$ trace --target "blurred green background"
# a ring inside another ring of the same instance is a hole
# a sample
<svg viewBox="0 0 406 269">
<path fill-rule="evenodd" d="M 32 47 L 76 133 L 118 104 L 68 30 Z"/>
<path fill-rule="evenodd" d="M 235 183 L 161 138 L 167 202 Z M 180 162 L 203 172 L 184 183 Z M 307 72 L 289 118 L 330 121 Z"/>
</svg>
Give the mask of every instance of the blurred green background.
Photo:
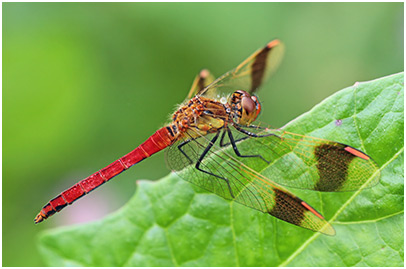
<svg viewBox="0 0 406 269">
<path fill-rule="evenodd" d="M 281 39 L 286 45 L 285 59 L 280 69 L 260 93 L 263 109 L 261 120 L 275 126 L 280 126 L 304 112 L 333 93 L 358 81 L 364 81 L 403 71 L 403 3 L 3 3 L 3 235 L 3 266 L 44 266 L 36 247 L 36 236 L 43 229 L 102 218 L 123 205 L 135 191 L 137 179 L 158 179 L 168 173 L 163 152 L 143 162 L 40 225 L 34 225 L 33 218 L 47 201 L 75 183 L 130 151 L 142 142 L 166 121 L 176 105 L 184 99 L 195 76 L 201 68 L 208 68 L 217 76 L 233 68 L 253 52 L 275 37 Z"/>
</svg>

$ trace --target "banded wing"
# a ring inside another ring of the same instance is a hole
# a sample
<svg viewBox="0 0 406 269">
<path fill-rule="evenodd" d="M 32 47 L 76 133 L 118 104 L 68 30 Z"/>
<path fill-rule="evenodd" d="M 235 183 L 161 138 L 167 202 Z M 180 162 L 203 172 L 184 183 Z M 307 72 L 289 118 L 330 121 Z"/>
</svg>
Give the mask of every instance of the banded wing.
<svg viewBox="0 0 406 269">
<path fill-rule="evenodd" d="M 232 136 L 241 155 L 258 155 L 262 157 L 238 157 L 230 145 L 230 140 L 226 132 L 202 136 L 187 143 L 188 137 L 171 146 L 167 153 L 167 164 L 184 179 L 224 198 L 235 201 L 301 227 L 331 235 L 334 234 L 334 230 L 320 214 L 306 203 L 278 184 L 304 189 L 323 191 L 349 191 L 372 186 L 378 183 L 380 175 L 378 166 L 368 155 L 347 145 L 327 140 L 292 133 L 277 129 L 255 128 L 249 131 L 266 137 L 253 138 L 234 130 Z M 194 133 L 189 133 L 190 137 L 199 136 Z M 197 169 L 196 164 L 200 161 L 199 167 L 203 172 Z M 210 148 L 204 157 L 204 152 Z M 179 150 L 181 143 L 183 147 Z"/>
<path fill-rule="evenodd" d="M 314 231 L 318 231 L 328 235 L 334 235 L 335 232 L 332 226 L 318 212 L 305 202 L 284 188 L 274 182 L 270 179 L 260 174 L 236 158 L 232 148 L 226 146 L 222 148 L 218 145 L 220 138 L 220 133 L 204 136 L 200 136 L 192 130 L 189 130 L 190 137 L 185 137 L 184 141 L 179 141 L 170 147 L 167 151 L 167 161 L 172 170 L 176 171 L 180 177 L 190 182 L 216 194 L 226 199 L 231 200 L 260 211 L 274 216 L 280 219 L 301 227 Z M 199 137 L 193 140 L 187 140 L 192 137 Z M 196 165 L 197 163 L 201 163 L 197 169 Z M 243 158 L 246 159 L 257 159 L 255 158 Z"/>
<path fill-rule="evenodd" d="M 249 57 L 234 69 L 226 73 L 217 79 L 206 88 L 199 92 L 198 95 L 210 98 L 217 99 L 228 96 L 237 90 L 244 90 L 250 93 L 254 93 L 269 76 L 274 72 L 281 62 L 284 50 L 284 45 L 277 39 L 270 42 L 263 48 L 257 51 Z"/>
<path fill-rule="evenodd" d="M 200 71 L 200 72 L 195 78 L 192 84 L 192 86 L 186 98 L 187 101 L 196 95 L 209 85 L 215 80 L 215 77 L 211 74 L 209 70 L 205 69 L 204 69 Z"/>
<path fill-rule="evenodd" d="M 380 171 L 378 166 L 373 159 L 361 151 L 350 146 L 340 143 L 278 130 L 268 130 L 271 132 L 277 133 L 280 138 L 279 144 L 283 144 L 284 146 L 292 151 L 286 155 L 285 159 L 294 159 L 301 169 L 291 169 L 290 173 L 301 170 L 299 177 L 286 176 L 279 182 L 284 185 L 289 186 L 326 192 L 348 191 L 352 191 L 376 185 L 379 181 L 380 175 Z M 288 168 L 288 165 L 283 156 L 278 160 L 280 169 Z M 275 174 L 278 164 L 276 164 L 264 174 Z M 276 145 L 269 145 L 273 147 Z"/>
<path fill-rule="evenodd" d="M 235 140 L 240 140 L 237 145 L 242 155 L 259 155 L 269 162 L 269 164 L 257 158 L 250 158 L 247 160 L 243 160 L 248 166 L 253 167 L 264 176 L 282 185 L 296 188 L 329 192 L 351 191 L 374 186 L 379 182 L 380 174 L 379 168 L 375 161 L 363 152 L 348 145 L 323 139 L 297 134 L 278 129 L 260 128 L 246 129 L 259 135 L 268 135 L 265 137 L 255 138 L 249 137 L 236 131 L 232 133 Z M 226 137 L 224 141 L 225 144 L 229 143 Z"/>
</svg>

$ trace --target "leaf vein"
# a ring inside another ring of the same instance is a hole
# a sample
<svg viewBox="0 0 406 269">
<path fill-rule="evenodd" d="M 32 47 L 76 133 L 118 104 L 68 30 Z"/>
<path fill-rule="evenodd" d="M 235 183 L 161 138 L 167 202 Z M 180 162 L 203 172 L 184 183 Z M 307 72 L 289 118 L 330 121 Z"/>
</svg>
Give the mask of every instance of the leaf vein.
<svg viewBox="0 0 406 269">
<path fill-rule="evenodd" d="M 332 222 L 333 224 L 340 225 L 347 225 L 358 224 L 371 223 L 375 223 L 380 221 L 383 220 L 399 215 L 404 213 L 404 210 L 397 212 L 393 214 L 388 215 L 380 218 L 378 218 L 374 220 L 354 221 L 336 221 Z"/>
</svg>

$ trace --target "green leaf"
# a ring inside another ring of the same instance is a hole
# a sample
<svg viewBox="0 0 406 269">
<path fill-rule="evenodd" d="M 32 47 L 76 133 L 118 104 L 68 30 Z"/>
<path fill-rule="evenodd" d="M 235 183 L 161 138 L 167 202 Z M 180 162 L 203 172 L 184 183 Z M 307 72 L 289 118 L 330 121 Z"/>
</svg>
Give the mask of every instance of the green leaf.
<svg viewBox="0 0 406 269">
<path fill-rule="evenodd" d="M 403 102 L 403 72 L 369 82 L 358 83 L 335 94 L 286 126 L 289 131 L 341 142 L 362 150 L 374 158 L 381 170 L 381 180 L 377 186 L 353 192 L 335 193 L 322 193 L 288 188 L 293 192 L 320 211 L 335 227 L 337 234 L 332 237 L 309 231 L 235 203 L 231 203 L 186 182 L 172 174 L 156 182 L 138 180 L 138 188 L 133 198 L 120 210 L 102 220 L 82 225 L 56 229 L 45 232 L 39 237 L 39 248 L 47 264 L 53 266 L 403 266 L 403 147 L 403 129 L 404 125 Z"/>
</svg>

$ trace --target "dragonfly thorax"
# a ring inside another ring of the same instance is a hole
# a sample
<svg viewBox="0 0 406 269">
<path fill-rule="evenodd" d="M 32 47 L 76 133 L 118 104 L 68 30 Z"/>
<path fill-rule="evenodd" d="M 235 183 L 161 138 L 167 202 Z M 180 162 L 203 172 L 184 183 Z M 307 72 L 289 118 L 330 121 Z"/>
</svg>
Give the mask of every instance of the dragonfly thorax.
<svg viewBox="0 0 406 269">
<path fill-rule="evenodd" d="M 176 126 L 175 128 L 180 134 L 187 133 L 192 136 L 196 136 L 191 133 L 203 135 L 216 132 L 225 126 L 229 120 L 229 113 L 230 109 L 228 104 L 223 104 L 218 101 L 200 96 L 196 96 L 188 101 L 185 105 L 181 106 L 173 115 L 173 122 L 172 126 Z M 187 131 L 192 129 L 196 132 L 189 132 Z"/>
<path fill-rule="evenodd" d="M 239 91 L 234 92 L 231 97 L 229 103 L 231 108 L 232 118 L 235 123 L 244 125 L 248 125 L 254 121 L 255 121 L 259 114 L 261 110 L 261 106 L 256 96 L 251 96 L 248 92 L 241 90 L 237 90 Z"/>
</svg>

